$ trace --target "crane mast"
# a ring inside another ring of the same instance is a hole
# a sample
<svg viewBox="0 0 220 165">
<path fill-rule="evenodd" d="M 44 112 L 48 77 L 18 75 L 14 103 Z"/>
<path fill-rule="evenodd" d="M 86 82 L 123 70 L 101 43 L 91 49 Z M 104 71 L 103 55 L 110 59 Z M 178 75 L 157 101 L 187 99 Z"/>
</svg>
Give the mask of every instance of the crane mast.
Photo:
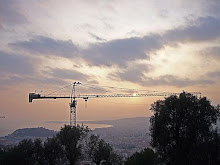
<svg viewBox="0 0 220 165">
<path fill-rule="evenodd" d="M 172 95 L 177 95 L 181 93 L 171 93 L 167 92 L 155 93 L 137 94 L 134 95 L 130 94 L 117 94 L 99 95 L 76 95 L 76 86 L 82 84 L 79 82 L 75 82 L 71 84 L 72 86 L 72 90 L 71 95 L 43 95 L 35 93 L 29 93 L 29 100 L 30 104 L 34 99 L 56 99 L 61 98 L 66 99 L 70 99 L 70 104 L 69 102 L 70 110 L 70 125 L 72 126 L 76 126 L 76 113 L 77 103 L 77 99 L 83 99 L 86 101 L 90 98 L 99 98 L 118 97 L 145 97 L 162 96 L 164 97 Z M 201 95 L 201 93 L 199 92 L 191 92 L 191 93 L 196 95 L 199 94 Z"/>
<path fill-rule="evenodd" d="M 77 104 L 76 95 L 76 86 L 82 83 L 77 82 L 74 82 L 73 84 L 71 96 L 71 102 L 69 103 L 70 109 L 70 123 L 71 127 L 72 125 L 76 126 L 76 108 Z"/>
</svg>

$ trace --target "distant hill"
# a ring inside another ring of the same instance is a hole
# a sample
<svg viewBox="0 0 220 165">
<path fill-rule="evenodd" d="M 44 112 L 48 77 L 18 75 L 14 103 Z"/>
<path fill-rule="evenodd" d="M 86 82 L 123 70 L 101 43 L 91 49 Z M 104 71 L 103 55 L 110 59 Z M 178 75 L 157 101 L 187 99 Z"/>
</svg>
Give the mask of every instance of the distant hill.
<svg viewBox="0 0 220 165">
<path fill-rule="evenodd" d="M 27 128 L 19 129 L 15 131 L 11 134 L 7 135 L 9 136 L 0 137 L 0 145 L 5 145 L 5 146 L 9 145 L 13 145 L 18 144 L 21 140 L 26 139 L 32 139 L 41 138 L 43 141 L 46 140 L 47 137 L 51 137 L 56 134 L 56 131 L 51 130 L 41 127 L 37 127 L 39 128 Z"/>
<path fill-rule="evenodd" d="M 52 130 L 47 129 L 42 127 L 37 127 L 39 128 L 27 128 L 19 129 L 13 132 L 12 134 L 8 135 L 9 136 L 22 137 L 26 136 L 37 137 L 48 137 L 53 136 L 56 132 Z"/>
</svg>

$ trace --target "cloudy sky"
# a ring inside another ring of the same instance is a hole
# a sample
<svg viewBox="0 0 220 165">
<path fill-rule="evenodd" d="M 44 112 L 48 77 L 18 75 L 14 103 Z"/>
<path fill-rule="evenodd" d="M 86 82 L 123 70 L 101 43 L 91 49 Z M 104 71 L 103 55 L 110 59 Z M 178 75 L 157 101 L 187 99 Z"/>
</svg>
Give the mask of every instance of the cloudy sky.
<svg viewBox="0 0 220 165">
<path fill-rule="evenodd" d="M 5 116 L 8 121 L 21 120 L 64 121 L 69 119 L 68 100 L 35 100 L 33 104 L 28 104 L 28 93 L 36 91 L 47 94 L 74 81 L 79 81 L 88 86 L 79 87 L 78 93 L 115 93 L 128 92 L 145 93 L 151 91 L 167 92 L 198 91 L 209 98 L 215 105 L 220 103 L 220 24 L 220 3 L 216 0 L 196 0 L 192 1 L 178 0 L 69 0 L 62 1 L 57 0 L 0 0 L 0 97 L 0 116 Z M 84 102 L 79 100 L 78 109 L 78 120 L 99 120 L 128 117 L 145 116 L 150 116 L 149 105 L 158 98 L 113 99 L 89 100 L 87 109 Z M 69 88 L 62 92 L 69 93 L 71 89 Z M 107 88 L 109 85 L 117 88 Z"/>
</svg>

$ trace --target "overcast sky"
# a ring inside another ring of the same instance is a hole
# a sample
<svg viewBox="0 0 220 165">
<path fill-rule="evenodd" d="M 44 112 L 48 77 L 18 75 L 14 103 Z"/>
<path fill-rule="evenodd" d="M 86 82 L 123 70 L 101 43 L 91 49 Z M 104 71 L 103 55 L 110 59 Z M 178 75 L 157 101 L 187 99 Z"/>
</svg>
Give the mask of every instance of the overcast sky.
<svg viewBox="0 0 220 165">
<path fill-rule="evenodd" d="M 35 101 L 31 104 L 28 103 L 28 93 L 33 91 L 48 93 L 72 82 L 79 81 L 83 84 L 89 84 L 95 88 L 85 88 L 79 87 L 78 93 L 111 93 L 128 92 L 144 93 L 142 89 L 154 91 L 180 92 L 184 90 L 189 92 L 198 91 L 209 98 L 215 105 L 220 103 L 220 6 L 219 0 L 196 0 L 192 1 L 180 0 L 69 0 L 62 1 L 57 0 L 0 0 L 0 97 L 0 116 L 6 116 L 7 121 L 16 120 L 39 120 L 64 121 L 69 119 L 68 100 L 42 101 Z M 83 102 L 79 100 L 78 113 L 78 120 L 95 120 L 142 116 L 150 116 L 149 105 L 158 98 L 114 99 L 90 100 L 86 109 Z M 112 86 L 120 88 L 130 88 L 123 90 L 109 90 L 105 86 Z M 64 92 L 70 93 L 70 88 Z"/>
</svg>

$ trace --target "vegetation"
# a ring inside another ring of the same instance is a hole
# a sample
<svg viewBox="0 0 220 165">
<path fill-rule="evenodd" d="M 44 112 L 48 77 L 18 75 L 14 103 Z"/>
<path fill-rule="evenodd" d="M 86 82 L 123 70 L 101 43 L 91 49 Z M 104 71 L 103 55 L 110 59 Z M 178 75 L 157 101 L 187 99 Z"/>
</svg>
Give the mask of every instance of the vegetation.
<svg viewBox="0 0 220 165">
<path fill-rule="evenodd" d="M 118 165 L 122 164 L 122 158 L 114 152 L 112 147 L 102 139 L 99 138 L 99 136 L 93 135 L 91 135 L 88 142 L 87 147 L 88 145 L 88 153 L 92 160 L 92 161 L 98 165 L 102 162 L 104 161 L 107 164 L 114 165 Z"/>
<path fill-rule="evenodd" d="M 70 164 L 70 165 L 74 165 L 81 155 L 81 144 L 79 143 L 85 136 L 89 131 L 90 130 L 86 127 L 81 127 L 78 125 L 77 127 L 68 125 L 65 125 L 57 135 L 57 137 L 61 145 L 62 149 L 63 152 L 68 160 L 69 160 Z"/>
<path fill-rule="evenodd" d="M 82 147 L 83 141 L 88 133 L 90 131 L 88 127 L 80 126 L 76 126 L 78 127 L 66 125 L 61 128 L 60 132 L 53 137 L 48 139 L 43 143 L 40 138 L 33 141 L 29 139 L 22 140 L 19 144 L 4 150 L 0 150 L 0 164 L 7 165 L 13 164 L 22 165 L 48 165 L 67 164 L 74 165 L 82 158 L 81 156 L 86 154 L 90 155 L 89 160 L 95 160 L 96 163 L 104 162 L 107 164 L 117 165 L 121 164 L 121 157 L 116 154 L 113 150 L 111 146 L 103 140 L 97 136 L 93 135 L 90 136 L 97 139 L 91 138 L 90 137 L 88 142 L 90 150 L 86 150 L 91 153 L 83 153 Z M 93 152 L 92 147 L 95 147 Z"/>
<path fill-rule="evenodd" d="M 211 105 L 210 101 L 205 97 L 201 97 L 193 96 L 192 94 L 183 92 L 178 96 L 174 95 L 169 97 L 164 100 L 159 100 L 151 105 L 151 109 L 154 113 L 150 120 L 151 124 L 150 133 L 151 131 L 151 145 L 155 150 L 155 152 L 151 149 L 148 148 L 140 152 L 137 152 L 130 157 L 125 161 L 125 165 L 154 165 L 158 164 L 175 165 L 213 165 L 220 164 L 219 158 L 220 156 L 220 139 L 217 130 L 216 123 L 220 114 L 220 110 L 219 105 L 215 107 Z"/>
<path fill-rule="evenodd" d="M 159 155 L 163 160 L 165 164 L 176 165 L 195 165 L 202 164 L 206 165 L 217 164 L 217 160 L 219 151 L 219 137 L 217 131 L 214 127 L 217 121 L 219 114 L 219 106 L 215 107 L 211 105 L 210 101 L 205 97 L 199 98 L 189 93 L 182 92 L 179 96 L 171 96 L 163 100 L 159 100 L 151 105 L 151 109 L 154 113 L 150 120 L 151 124 L 151 135 L 152 139 L 151 144 L 156 150 Z"/>
<path fill-rule="evenodd" d="M 152 149 L 148 148 L 144 149 L 143 151 L 134 153 L 133 155 L 126 160 L 125 165 L 152 165 L 159 164 L 160 161 L 159 160 L 158 156 Z"/>
<path fill-rule="evenodd" d="M 45 164 L 52 165 L 54 165 L 58 163 L 59 162 L 61 162 L 64 157 L 64 154 L 63 154 L 61 145 L 59 139 L 55 136 L 51 138 L 47 138 L 47 139 L 44 143 L 44 147 L 42 156 L 43 156 Z"/>
</svg>

